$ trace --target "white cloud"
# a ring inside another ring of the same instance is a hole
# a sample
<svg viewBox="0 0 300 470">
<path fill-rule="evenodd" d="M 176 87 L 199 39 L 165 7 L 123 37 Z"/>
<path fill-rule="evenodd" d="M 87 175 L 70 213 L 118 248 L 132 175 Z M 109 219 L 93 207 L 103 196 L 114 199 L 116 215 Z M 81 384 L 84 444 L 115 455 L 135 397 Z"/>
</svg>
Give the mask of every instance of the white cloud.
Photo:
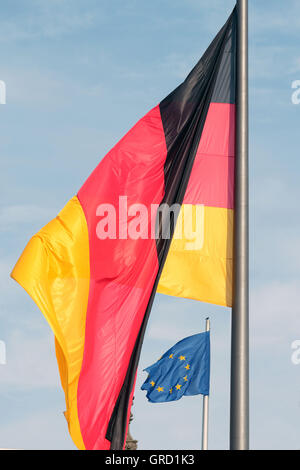
<svg viewBox="0 0 300 470">
<path fill-rule="evenodd" d="M 0 21 L 1 35 L 0 42 L 6 42 L 21 41 L 42 38 L 58 38 L 62 36 L 67 35 L 79 30 L 88 29 L 93 26 L 95 17 L 95 12 L 86 8 L 78 8 L 73 2 L 56 0 L 46 1 L 34 0 L 27 3 L 22 15 L 15 16 L 14 20 L 5 20 Z"/>
<path fill-rule="evenodd" d="M 56 217 L 56 212 L 54 209 L 46 208 L 31 204 L 23 205 L 18 205 L 8 206 L 0 208 L 0 232 L 4 232 L 17 231 L 18 229 L 22 231 L 24 229 L 24 225 L 26 226 L 39 223 L 42 225 L 47 222 Z"/>
<path fill-rule="evenodd" d="M 195 333 L 193 326 L 191 321 L 187 322 L 186 319 L 178 314 L 178 309 L 174 310 L 174 298 L 164 298 L 164 296 L 160 296 L 159 300 L 156 304 L 154 310 L 147 332 L 147 338 L 152 341 L 159 341 L 170 342 L 170 348 L 173 343 L 183 338 L 182 337 L 191 335 Z"/>
<path fill-rule="evenodd" d="M 297 57 L 293 59 L 293 62 L 291 68 L 290 66 L 289 73 L 291 74 L 295 74 L 297 73 L 299 77 L 300 69 L 300 57 Z"/>
<path fill-rule="evenodd" d="M 300 324 L 300 312 L 299 293 L 300 279 L 294 279 L 289 282 L 275 281 L 258 287 L 251 293 L 251 311 L 252 341 L 253 347 L 259 346 L 268 349 L 270 345 L 276 345 L 281 348 L 285 348 L 289 354 L 290 342 L 300 336 L 300 330 L 295 326 Z"/>
<path fill-rule="evenodd" d="M 261 244 L 255 247 L 255 275 L 260 276 L 251 295 L 251 348 L 253 377 L 251 384 L 255 398 L 251 412 L 253 417 L 252 428 L 256 446 L 273 448 L 283 442 L 286 447 L 296 447 L 296 438 L 299 410 L 293 389 L 299 382 L 299 367 L 292 366 L 290 359 L 290 343 L 299 337 L 299 286 L 300 240 L 295 228 L 298 224 L 298 185 L 294 178 L 287 178 L 284 168 L 292 157 L 287 136 L 285 145 L 278 146 L 279 155 L 275 147 L 288 126 L 288 120 L 287 125 L 271 133 L 275 151 L 267 158 L 268 147 L 264 132 L 263 147 L 260 153 L 253 151 L 252 169 L 264 164 L 263 174 L 269 174 L 267 178 L 254 178 L 253 187 L 255 210 L 255 235 Z M 21 250 L 12 240 L 2 246 L 13 254 L 5 257 L 0 266 L 1 284 L 1 322 L 0 339 L 7 342 L 7 365 L 0 368 L 1 393 L 7 394 L 4 403 L 14 403 L 11 390 L 60 390 L 52 333 L 30 298 L 9 279 L 9 273 Z M 140 367 L 148 366 L 163 352 L 181 338 L 202 330 L 207 312 L 212 314 L 213 395 L 211 402 L 211 441 L 216 448 L 226 448 L 228 444 L 228 431 L 230 343 L 230 312 L 217 307 L 190 301 L 159 296 L 151 317 Z M 278 101 L 285 93 L 282 81 L 275 91 L 277 80 L 286 80 L 287 102 L 290 106 L 290 84 L 287 79 L 288 73 L 299 73 L 298 46 L 286 41 L 282 47 L 281 35 L 291 37 L 299 31 L 299 2 L 291 2 L 282 2 L 278 9 L 266 2 L 253 2 L 250 6 L 250 37 L 252 42 L 254 98 L 252 102 L 255 122 L 259 119 L 257 110 L 263 107 L 264 124 L 274 122 L 274 116 L 267 104 L 274 104 L 278 112 Z M 109 46 L 104 60 L 95 57 L 92 45 L 87 64 L 96 63 L 97 80 L 86 71 L 88 85 L 85 91 L 78 80 L 58 75 L 52 61 L 52 71 L 34 67 L 36 63 L 16 65 L 14 69 L 2 69 L 2 78 L 7 82 L 9 103 L 25 105 L 27 111 L 31 105 L 42 107 L 47 112 L 72 102 L 82 111 L 82 99 L 105 96 L 108 103 L 116 98 L 113 93 L 98 81 L 98 71 L 108 65 L 112 76 L 142 79 L 140 70 L 151 70 L 150 77 L 158 76 L 156 66 L 140 63 L 134 68 L 114 64 Z M 137 391 L 134 411 L 133 435 L 140 440 L 141 448 L 198 448 L 200 443 L 201 397 L 187 398 L 176 404 L 158 406 L 145 403 L 144 393 Z M 61 38 L 79 31 L 87 32 L 96 25 L 101 27 L 103 12 L 77 6 L 85 3 L 62 0 L 26 2 L 36 9 L 13 21 L 3 19 L 0 23 L 3 42 L 20 41 Z M 52 407 L 47 396 L 44 406 L 48 409 L 31 416 L 14 415 L 14 409 L 8 411 L 9 421 L 0 427 L 1 446 L 27 448 L 68 447 L 69 440 L 61 405 Z M 60 135 L 47 118 L 51 140 L 57 149 L 63 149 L 64 161 L 72 158 L 72 168 L 81 165 L 82 158 L 66 144 L 71 141 L 84 158 L 85 167 L 88 156 L 117 137 L 114 125 L 104 135 L 97 130 L 102 126 L 96 118 L 94 128 L 82 132 L 82 125 L 71 122 L 69 131 L 62 127 Z M 5 232 L 17 234 L 36 224 L 37 230 L 56 215 L 57 210 L 33 204 L 20 204 L 2 208 L 0 229 Z M 195 14 L 190 23 L 177 17 L 169 21 L 182 29 L 187 24 L 202 25 L 206 35 L 208 30 L 212 39 L 217 29 L 216 24 L 222 25 L 234 2 L 219 0 L 189 0 L 186 5 L 195 5 Z M 192 54 L 186 56 L 181 52 L 168 54 L 165 48 L 160 48 L 166 60 L 163 70 L 181 80 L 198 59 L 197 47 L 205 48 L 209 41 L 191 44 Z M 125 86 L 122 92 L 130 97 L 132 103 L 138 102 L 138 87 Z M 20 195 L 20 202 L 30 189 L 26 186 L 8 190 Z M 81 68 L 86 58 L 80 55 L 75 59 Z M 123 6 L 137 15 L 134 3 Z M 164 22 L 157 18 L 154 30 L 164 26 Z M 252 137 L 253 146 L 260 136 L 256 130 Z M 262 270 L 263 263 L 270 271 L 269 279 Z M 3 139 L 13 142 L 15 131 Z M 140 370 L 138 378 L 139 384 L 146 377 Z M 290 274 L 293 266 L 293 274 L 285 280 L 284 272 Z M 293 153 L 297 156 L 296 134 Z M 22 250 L 26 242 L 17 239 Z M 170 80 L 168 76 L 166 92 L 170 90 Z M 284 156 L 282 166 L 278 162 L 280 156 Z M 87 172 L 80 167 L 77 173 Z M 122 16 L 122 7 L 116 14 Z M 39 158 L 32 149 L 33 158 Z M 181 1 L 171 3 L 182 6 Z M 119 112 L 123 111 L 118 100 Z M 282 396 L 288 397 L 284 404 Z M 287 114 L 281 117 L 286 122 Z M 293 63 L 289 58 L 296 57 Z"/>
<path fill-rule="evenodd" d="M 271 31 L 277 34 L 280 33 L 292 35 L 293 34 L 297 35 L 300 25 L 300 6 L 298 0 L 290 0 L 288 3 L 279 1 L 277 1 L 275 6 L 273 2 L 252 2 L 252 6 L 250 3 L 250 10 L 252 22 L 250 22 L 250 29 L 256 33 L 265 34 L 269 34 Z"/>
<path fill-rule="evenodd" d="M 160 67 L 160 70 L 163 66 L 167 74 L 177 78 L 181 81 L 185 79 L 188 74 L 198 61 L 200 57 L 193 54 L 186 55 L 180 54 L 174 52 L 168 55 Z"/>
<path fill-rule="evenodd" d="M 3 67 L 1 74 L 7 85 L 8 102 L 12 104 L 24 105 L 28 107 L 41 106 L 45 109 L 51 110 L 58 107 L 60 108 L 71 103 L 86 92 L 74 78 L 67 80 L 58 73 L 51 70 L 44 70 L 33 67 L 25 66 L 19 67 Z"/>
<path fill-rule="evenodd" d="M 55 357 L 54 338 L 49 327 L 45 325 L 37 332 L 32 333 L 29 328 L 25 328 L 12 331 L 5 339 L 6 347 L 6 365 L 1 366 L 0 382 L 2 398 L 5 394 L 5 390 L 10 395 L 12 386 L 15 389 L 22 389 L 43 388 L 52 387 L 56 388 L 60 387 L 59 375 Z M 31 316 L 31 324 L 35 321 Z M 24 322 L 21 323 L 24 328 Z"/>
<path fill-rule="evenodd" d="M 0 439 L 1 447 L 13 449 L 29 450 L 62 449 L 70 449 L 74 450 L 75 448 L 68 433 L 67 423 L 61 411 L 53 407 L 41 410 L 32 408 L 30 415 L 23 416 L 19 417 L 18 422 L 14 421 L 0 425 Z"/>
</svg>

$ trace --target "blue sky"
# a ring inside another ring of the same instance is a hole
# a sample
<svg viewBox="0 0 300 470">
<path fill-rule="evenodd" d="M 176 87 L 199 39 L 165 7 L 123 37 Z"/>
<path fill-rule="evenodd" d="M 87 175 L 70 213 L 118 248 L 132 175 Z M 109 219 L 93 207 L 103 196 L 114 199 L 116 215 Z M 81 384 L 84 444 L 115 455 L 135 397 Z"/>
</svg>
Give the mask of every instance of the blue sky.
<svg viewBox="0 0 300 470">
<path fill-rule="evenodd" d="M 25 292 L 9 278 L 9 273 L 29 238 L 54 216 L 76 192 L 102 157 L 136 121 L 182 81 L 224 22 L 235 4 L 233 0 L 138 0 L 3 0 L 1 4 L 0 33 L 0 77 L 7 85 L 7 105 L 0 105 L 1 192 L 0 337 L 7 346 L 7 365 L 0 365 L 0 447 L 31 449 L 74 449 L 62 412 L 66 408 L 56 366 L 53 336 L 44 318 Z M 291 343 L 300 338 L 299 274 L 300 258 L 300 234 L 299 135 L 300 107 L 291 103 L 292 82 L 300 78 L 300 5 L 298 1 L 250 0 L 250 129 L 251 273 L 251 447 L 258 449 L 300 449 L 300 367 L 291 362 Z M 178 340 L 204 329 L 205 317 L 209 314 L 212 326 L 212 375 L 210 407 L 210 448 L 227 449 L 229 432 L 230 309 L 187 300 L 157 295 L 143 349 L 133 412 L 132 433 L 142 449 L 198 449 L 201 441 L 201 397 L 186 397 L 177 402 L 166 404 L 149 404 L 139 387 L 146 376 L 142 371 Z"/>
</svg>

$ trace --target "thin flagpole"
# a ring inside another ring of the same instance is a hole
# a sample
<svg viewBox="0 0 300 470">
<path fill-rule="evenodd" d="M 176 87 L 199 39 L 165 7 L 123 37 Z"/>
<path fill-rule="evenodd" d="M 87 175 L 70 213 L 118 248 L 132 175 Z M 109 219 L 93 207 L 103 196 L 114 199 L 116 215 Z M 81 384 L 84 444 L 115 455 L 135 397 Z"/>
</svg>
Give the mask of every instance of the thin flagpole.
<svg viewBox="0 0 300 470">
<path fill-rule="evenodd" d="M 248 0 L 237 0 L 237 15 L 238 19 L 237 34 L 237 99 L 235 185 L 234 254 L 234 266 L 232 322 L 231 357 L 231 394 L 230 417 L 230 450 L 247 450 L 249 446 L 249 312 L 248 305 L 249 301 L 248 260 L 248 142 Z"/>
<path fill-rule="evenodd" d="M 202 425 L 202 450 L 208 450 L 208 427 L 209 407 L 209 396 L 204 394 L 203 399 L 203 404 Z M 209 318 L 206 318 L 206 331 L 210 331 L 210 322 Z"/>
</svg>

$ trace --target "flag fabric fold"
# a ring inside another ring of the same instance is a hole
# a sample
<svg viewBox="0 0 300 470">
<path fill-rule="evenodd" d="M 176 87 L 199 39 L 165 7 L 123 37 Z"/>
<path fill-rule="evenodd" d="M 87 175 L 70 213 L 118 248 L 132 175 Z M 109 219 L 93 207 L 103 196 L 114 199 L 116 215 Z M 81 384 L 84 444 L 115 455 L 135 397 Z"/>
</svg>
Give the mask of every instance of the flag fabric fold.
<svg viewBox="0 0 300 470">
<path fill-rule="evenodd" d="M 183 395 L 188 396 L 200 394 L 205 395 L 209 395 L 210 376 L 210 332 L 206 332 L 188 337 L 178 342 L 171 348 L 154 364 L 144 369 L 149 375 L 141 387 L 141 389 L 147 391 L 146 396 L 149 402 L 156 403 L 174 401 L 179 400 Z"/>
<path fill-rule="evenodd" d="M 66 417 L 72 438 L 79 449 L 124 449 L 134 389 L 136 373 L 146 327 L 156 291 L 230 306 L 231 297 L 234 131 L 235 107 L 235 58 L 236 10 L 231 16 L 185 81 L 141 119 L 113 148 L 101 161 L 75 196 L 56 217 L 30 240 L 11 275 L 31 296 L 47 319 L 55 335 L 56 353 L 66 401 Z M 191 214 L 204 204 L 204 244 L 198 243 L 196 235 L 196 247 L 190 248 L 190 239 L 172 239 L 175 225 L 181 220 L 194 216 L 180 213 L 176 224 L 176 215 L 172 220 L 170 238 L 163 237 L 166 222 L 162 205 L 192 206 Z M 142 209 L 146 211 L 149 223 L 138 231 L 135 218 Z M 124 218 L 124 209 L 120 204 L 124 199 L 132 212 Z M 160 226 L 159 237 L 152 237 L 152 224 Z M 109 225 L 114 235 L 107 232 Z"/>
</svg>

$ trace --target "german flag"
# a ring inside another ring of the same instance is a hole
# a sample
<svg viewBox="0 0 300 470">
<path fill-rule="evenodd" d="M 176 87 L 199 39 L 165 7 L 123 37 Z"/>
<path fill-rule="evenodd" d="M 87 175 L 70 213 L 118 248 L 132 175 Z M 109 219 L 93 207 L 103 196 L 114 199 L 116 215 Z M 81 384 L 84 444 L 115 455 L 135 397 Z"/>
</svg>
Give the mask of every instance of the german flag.
<svg viewBox="0 0 300 470">
<path fill-rule="evenodd" d="M 235 9 L 226 23 L 184 82 L 140 120 L 115 146 L 102 160 L 78 192 L 57 216 L 30 240 L 11 275 L 30 295 L 42 311 L 54 332 L 58 365 L 66 400 L 66 417 L 72 438 L 78 449 L 123 449 L 125 443 L 138 363 L 146 327 L 156 291 L 166 294 L 192 298 L 217 304 L 230 306 L 232 293 L 233 189 L 235 134 L 236 13 Z M 170 237 L 164 237 L 166 218 L 160 208 L 176 204 L 181 207 L 175 231 L 175 235 L 180 221 L 186 229 L 190 225 L 200 206 L 205 231 L 192 247 L 188 232 L 182 238 L 173 236 L 176 219 L 174 214 Z M 150 236 L 150 228 L 141 231 L 139 237 L 129 237 L 130 224 L 136 223 L 134 216 L 144 206 L 158 229 L 156 237 Z M 115 210 L 115 216 L 119 223 L 119 230 L 113 230 L 115 236 L 100 236 L 109 220 L 108 214 L 111 207 Z M 124 197 L 132 211 L 127 226 L 119 202 Z"/>
</svg>

